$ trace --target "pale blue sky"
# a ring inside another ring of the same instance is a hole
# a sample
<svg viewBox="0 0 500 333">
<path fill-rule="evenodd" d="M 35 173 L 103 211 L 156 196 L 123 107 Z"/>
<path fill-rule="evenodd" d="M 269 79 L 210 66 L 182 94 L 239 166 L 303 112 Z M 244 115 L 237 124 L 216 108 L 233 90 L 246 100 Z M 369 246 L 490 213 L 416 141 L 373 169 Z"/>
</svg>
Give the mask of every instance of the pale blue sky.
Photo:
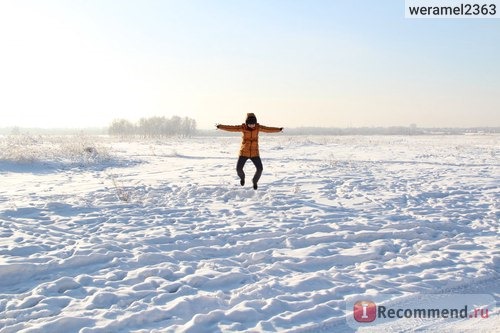
<svg viewBox="0 0 500 333">
<path fill-rule="evenodd" d="M 200 128 L 209 128 L 216 123 L 241 123 L 247 112 L 255 112 L 262 124 L 288 127 L 307 126 L 384 126 L 416 124 L 420 126 L 500 126 L 500 19 L 404 19 L 404 0 L 341 0 L 140 0 L 51 0 L 0 0 L 0 92 L 1 126 L 75 127 L 106 126 L 115 118 L 125 118 L 134 121 L 142 117 L 179 115 L 195 118 Z"/>
</svg>

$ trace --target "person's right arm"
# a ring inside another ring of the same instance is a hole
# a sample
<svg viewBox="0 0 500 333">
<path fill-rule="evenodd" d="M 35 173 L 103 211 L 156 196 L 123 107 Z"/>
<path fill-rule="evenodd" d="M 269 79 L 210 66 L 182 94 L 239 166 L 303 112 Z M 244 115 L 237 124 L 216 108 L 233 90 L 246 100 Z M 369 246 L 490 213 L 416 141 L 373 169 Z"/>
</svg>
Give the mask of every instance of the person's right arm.
<svg viewBox="0 0 500 333">
<path fill-rule="evenodd" d="M 243 130 L 243 126 L 241 125 L 222 125 L 218 124 L 217 126 L 216 124 L 217 129 L 218 129 L 231 132 L 240 132 Z"/>
</svg>

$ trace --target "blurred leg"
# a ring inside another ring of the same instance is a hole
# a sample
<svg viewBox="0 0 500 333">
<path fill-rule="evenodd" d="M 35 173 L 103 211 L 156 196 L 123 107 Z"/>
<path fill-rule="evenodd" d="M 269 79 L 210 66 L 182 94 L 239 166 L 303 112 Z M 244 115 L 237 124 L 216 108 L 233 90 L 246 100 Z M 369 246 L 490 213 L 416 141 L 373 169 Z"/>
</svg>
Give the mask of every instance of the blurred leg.
<svg viewBox="0 0 500 333">
<path fill-rule="evenodd" d="M 263 170 L 263 166 L 260 157 L 255 157 L 251 159 L 256 168 L 256 170 L 255 174 L 253 178 L 253 183 L 256 184 L 257 184 L 262 174 Z"/>
<path fill-rule="evenodd" d="M 247 157 L 240 156 L 237 163 L 236 170 L 238 175 L 240 179 L 240 183 L 243 187 L 245 180 L 245 174 L 243 170 L 243 168 L 245 164 L 248 159 Z"/>
</svg>

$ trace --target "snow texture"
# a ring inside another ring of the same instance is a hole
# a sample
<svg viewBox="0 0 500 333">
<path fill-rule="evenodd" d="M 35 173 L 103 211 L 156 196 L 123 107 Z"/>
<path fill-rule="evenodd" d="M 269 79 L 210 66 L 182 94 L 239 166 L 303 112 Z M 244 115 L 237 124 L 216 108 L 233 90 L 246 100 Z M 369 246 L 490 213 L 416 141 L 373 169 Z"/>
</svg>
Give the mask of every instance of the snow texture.
<svg viewBox="0 0 500 333">
<path fill-rule="evenodd" d="M 258 190 L 240 186 L 235 169 L 240 137 L 197 138 L 122 142 L 105 137 L 78 139 L 34 138 L 13 143 L 12 138 L 1 138 L 0 179 L 0 333 L 57 332 L 99 333 L 103 332 L 352 332 L 346 321 L 346 298 L 358 295 L 384 293 L 403 296 L 430 293 L 487 293 L 499 299 L 500 242 L 498 238 L 500 185 L 499 135 L 318 137 L 263 135 L 260 141 L 264 170 Z M 395 329 L 411 331 L 492 331 L 500 326 L 497 316 L 487 321 L 436 325 L 418 321 Z M 244 170 L 250 178 L 255 168 L 248 162 Z"/>
</svg>

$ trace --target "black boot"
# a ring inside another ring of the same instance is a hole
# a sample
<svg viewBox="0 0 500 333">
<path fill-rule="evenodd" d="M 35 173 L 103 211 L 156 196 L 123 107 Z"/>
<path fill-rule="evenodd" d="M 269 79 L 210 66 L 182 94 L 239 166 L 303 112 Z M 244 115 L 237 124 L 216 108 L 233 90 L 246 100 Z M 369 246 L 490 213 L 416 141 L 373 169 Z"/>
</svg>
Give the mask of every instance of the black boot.
<svg viewBox="0 0 500 333">
<path fill-rule="evenodd" d="M 258 188 L 257 182 L 253 182 L 253 186 L 254 190 L 257 190 Z"/>
<path fill-rule="evenodd" d="M 240 182 L 241 186 L 244 186 L 245 184 L 245 179 L 243 178 L 239 180 L 241 181 Z"/>
</svg>

